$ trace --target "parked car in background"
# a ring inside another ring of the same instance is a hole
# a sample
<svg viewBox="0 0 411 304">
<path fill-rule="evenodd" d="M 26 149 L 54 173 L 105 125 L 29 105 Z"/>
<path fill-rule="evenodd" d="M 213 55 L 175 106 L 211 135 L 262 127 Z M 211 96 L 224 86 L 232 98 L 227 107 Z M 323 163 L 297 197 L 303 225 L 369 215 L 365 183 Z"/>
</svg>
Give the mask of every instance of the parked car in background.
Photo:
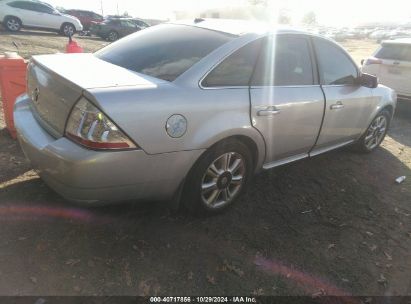
<svg viewBox="0 0 411 304">
<path fill-rule="evenodd" d="M 72 9 L 68 10 L 65 10 L 65 13 L 69 15 L 77 17 L 79 19 L 83 26 L 83 30 L 86 31 L 90 30 L 91 26 L 94 22 L 98 23 L 104 21 L 104 17 L 98 14 L 91 11 L 81 10 Z"/>
<path fill-rule="evenodd" d="M 200 22 L 158 25 L 115 42 L 93 54 L 65 54 L 34 56 L 28 68 L 28 93 L 17 101 L 14 112 L 19 141 L 26 155 L 47 184 L 68 199 L 96 204 L 126 200 L 178 200 L 181 194 L 186 207 L 196 212 L 216 214 L 235 202 L 254 173 L 352 144 L 365 153 L 375 150 L 383 141 L 396 107 L 396 95 L 391 89 L 377 84 L 377 77 L 361 73 L 349 54 L 337 44 L 320 36 L 293 30 L 274 30 L 244 22 L 206 20 Z"/>
<path fill-rule="evenodd" d="M 93 23 L 91 30 L 91 34 L 98 36 L 102 38 L 113 42 L 123 37 L 133 33 L 141 30 L 150 26 L 142 21 L 137 19 L 129 18 L 110 18 L 100 23 Z"/>
<path fill-rule="evenodd" d="M 383 41 L 381 45 L 371 57 L 364 60 L 363 61 L 362 71 L 377 76 L 382 84 L 386 85 L 392 88 L 396 91 L 400 98 L 411 100 L 411 38 L 407 38 L 401 39 Z"/>
<path fill-rule="evenodd" d="M 144 29 L 150 27 L 150 25 L 146 22 L 142 20 L 137 18 L 134 18 L 132 19 L 139 28 L 140 26 L 140 29 Z"/>
<path fill-rule="evenodd" d="M 43 2 L 35 1 L 6 0 L 0 2 L 0 20 L 6 29 L 13 32 L 17 32 L 22 28 L 32 28 L 56 31 L 64 35 L 69 36 L 73 35 L 77 31 L 82 31 L 83 27 L 80 21 L 75 17 L 61 13 L 49 4 Z"/>
</svg>

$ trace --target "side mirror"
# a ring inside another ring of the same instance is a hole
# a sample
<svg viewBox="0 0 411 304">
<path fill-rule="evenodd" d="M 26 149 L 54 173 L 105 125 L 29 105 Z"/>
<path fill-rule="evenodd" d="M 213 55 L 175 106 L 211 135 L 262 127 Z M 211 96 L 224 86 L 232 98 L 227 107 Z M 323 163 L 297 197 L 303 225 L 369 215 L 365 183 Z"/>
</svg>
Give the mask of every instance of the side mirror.
<svg viewBox="0 0 411 304">
<path fill-rule="evenodd" d="M 358 79 L 358 84 L 365 87 L 372 88 L 377 88 L 378 86 L 378 79 L 376 76 L 369 74 L 365 73 L 361 73 Z"/>
</svg>

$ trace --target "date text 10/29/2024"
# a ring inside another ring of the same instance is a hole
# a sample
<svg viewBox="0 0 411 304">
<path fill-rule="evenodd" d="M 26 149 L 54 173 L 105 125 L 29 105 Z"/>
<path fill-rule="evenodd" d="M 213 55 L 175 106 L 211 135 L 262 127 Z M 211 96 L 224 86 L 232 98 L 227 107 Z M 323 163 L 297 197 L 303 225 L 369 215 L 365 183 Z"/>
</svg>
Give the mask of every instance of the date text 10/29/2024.
<svg viewBox="0 0 411 304">
<path fill-rule="evenodd" d="M 257 302 L 256 298 L 250 297 L 243 297 L 239 296 L 237 297 L 232 297 L 150 297 L 150 303 L 255 303 Z"/>
</svg>

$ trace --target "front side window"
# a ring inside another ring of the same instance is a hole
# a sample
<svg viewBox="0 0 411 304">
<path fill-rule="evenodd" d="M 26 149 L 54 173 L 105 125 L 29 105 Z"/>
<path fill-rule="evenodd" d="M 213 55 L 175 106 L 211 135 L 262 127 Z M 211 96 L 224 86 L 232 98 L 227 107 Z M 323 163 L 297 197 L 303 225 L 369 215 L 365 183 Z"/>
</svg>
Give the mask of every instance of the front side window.
<svg viewBox="0 0 411 304">
<path fill-rule="evenodd" d="M 223 87 L 244 86 L 248 86 L 254 69 L 255 64 L 259 54 L 261 45 L 261 38 L 243 47 L 235 52 L 227 58 L 212 71 L 202 82 L 202 86 L 207 87 Z"/>
<path fill-rule="evenodd" d="M 134 22 L 137 26 L 141 28 L 145 28 L 149 26 L 145 23 L 139 20 L 134 20 Z"/>
<path fill-rule="evenodd" d="M 36 3 L 33 3 L 31 4 L 32 10 L 37 12 L 50 14 L 54 12 L 54 11 L 55 10 L 48 6 Z"/>
<path fill-rule="evenodd" d="M 339 47 L 324 39 L 315 38 L 314 42 L 319 68 L 321 83 L 324 85 L 354 85 L 358 76 L 358 69 L 349 57 Z"/>
<path fill-rule="evenodd" d="M 122 20 L 121 23 L 122 26 L 125 27 L 131 28 L 135 28 L 137 26 L 130 20 Z"/>
<path fill-rule="evenodd" d="M 136 72 L 169 81 L 173 81 L 196 63 L 213 51 L 236 37 L 225 33 L 185 25 L 164 24 L 155 26 L 128 36 L 106 47 L 95 53 L 95 56 L 103 60 Z"/>
<path fill-rule="evenodd" d="M 314 85 L 313 69 L 310 52 L 309 44 L 306 38 L 299 36 L 284 36 L 283 35 L 266 38 L 262 45 L 260 57 L 255 69 L 255 72 L 251 84 L 255 86 L 295 86 Z"/>
</svg>

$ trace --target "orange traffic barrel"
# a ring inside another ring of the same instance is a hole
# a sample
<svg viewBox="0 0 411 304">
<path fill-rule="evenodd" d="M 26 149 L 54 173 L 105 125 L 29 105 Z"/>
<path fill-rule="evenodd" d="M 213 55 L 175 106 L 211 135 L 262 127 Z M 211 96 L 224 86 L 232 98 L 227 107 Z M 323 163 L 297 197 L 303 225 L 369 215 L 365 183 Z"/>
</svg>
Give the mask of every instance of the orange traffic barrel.
<svg viewBox="0 0 411 304">
<path fill-rule="evenodd" d="M 16 98 L 20 95 L 26 92 L 26 84 L 27 62 L 16 53 L 11 52 L 4 55 L 0 55 L 0 86 L 1 96 L 6 126 L 13 138 L 16 138 L 16 131 L 14 126 L 13 111 Z"/>
<path fill-rule="evenodd" d="M 66 46 L 66 53 L 83 53 L 84 50 L 83 49 L 75 40 L 74 41 L 70 35 L 69 37 L 69 41 L 67 45 Z"/>
</svg>

